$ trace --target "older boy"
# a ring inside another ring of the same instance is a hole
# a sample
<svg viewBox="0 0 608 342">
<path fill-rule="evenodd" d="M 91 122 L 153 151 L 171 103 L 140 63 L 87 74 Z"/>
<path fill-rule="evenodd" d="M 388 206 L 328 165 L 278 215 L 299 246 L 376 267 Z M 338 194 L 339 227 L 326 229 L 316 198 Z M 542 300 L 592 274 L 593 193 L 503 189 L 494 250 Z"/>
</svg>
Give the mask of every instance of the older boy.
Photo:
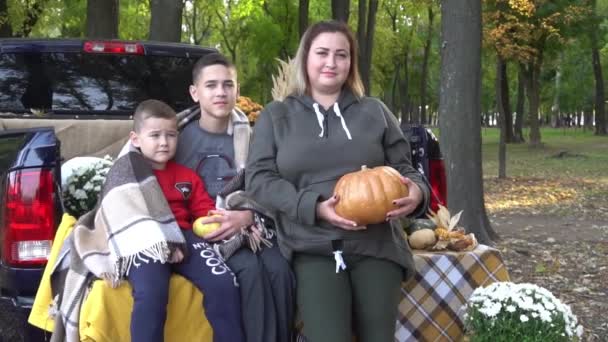
<svg viewBox="0 0 608 342">
<path fill-rule="evenodd" d="M 245 341 L 242 330 L 239 291 L 232 273 L 204 240 L 196 236 L 192 231 L 192 223 L 195 218 L 207 215 L 210 210 L 214 208 L 214 203 L 206 192 L 204 184 L 198 175 L 190 169 L 173 161 L 178 141 L 177 120 L 175 112 L 163 102 L 155 100 L 141 102 L 134 114 L 134 127 L 130 135 L 131 144 L 139 150 L 152 169 L 164 195 L 186 240 L 186 258 L 178 252 L 173 264 L 154 262 L 139 262 L 130 267 L 127 277 L 133 289 L 134 304 L 131 320 L 131 339 L 137 342 L 163 341 L 170 274 L 174 272 L 184 276 L 204 293 L 203 305 L 207 317 L 213 329 L 214 341 Z"/>
<path fill-rule="evenodd" d="M 248 149 L 250 129 L 246 116 L 234 109 L 238 92 L 236 67 L 220 54 L 209 54 L 199 60 L 193 68 L 193 83 L 190 87 L 190 93 L 194 101 L 199 103 L 200 118 L 185 125 L 180 134 L 176 157 L 177 161 L 197 171 L 204 180 L 209 194 L 214 197 L 240 169 L 244 168 Z M 291 342 L 294 305 L 294 292 L 295 282 L 290 266 L 280 253 L 275 240 L 274 247 L 266 248 L 256 254 L 246 248 L 242 248 L 227 260 L 227 264 L 236 274 L 240 286 L 245 332 L 248 342 Z M 231 237 L 242 228 L 253 224 L 253 213 L 248 210 L 218 210 L 219 217 L 206 219 L 207 222 L 220 222 L 221 226 L 219 230 L 204 237 L 211 241 L 220 241 Z"/>
</svg>

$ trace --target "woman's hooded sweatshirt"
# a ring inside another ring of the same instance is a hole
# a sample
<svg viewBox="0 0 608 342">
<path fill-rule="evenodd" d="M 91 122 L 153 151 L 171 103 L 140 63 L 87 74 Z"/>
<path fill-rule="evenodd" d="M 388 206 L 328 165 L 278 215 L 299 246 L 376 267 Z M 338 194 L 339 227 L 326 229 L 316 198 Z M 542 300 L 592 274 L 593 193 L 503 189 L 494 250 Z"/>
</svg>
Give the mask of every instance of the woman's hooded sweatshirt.
<svg viewBox="0 0 608 342">
<path fill-rule="evenodd" d="M 341 250 L 343 254 L 366 255 L 390 260 L 404 267 L 404 279 L 413 275 L 414 266 L 411 252 L 401 233 L 394 235 L 389 222 L 370 225 L 365 230 L 349 231 L 334 226 L 316 217 L 316 204 L 331 197 L 338 179 L 346 173 L 360 170 L 362 165 L 373 167 L 385 165 L 391 166 L 416 183 L 423 192 L 423 201 L 414 216 L 427 210 L 429 199 L 429 189 L 421 174 L 412 167 L 410 157 L 410 146 L 401 131 L 397 120 L 382 102 L 370 97 L 356 98 L 349 90 L 344 90 L 335 104 L 327 111 L 308 96 L 289 96 L 283 101 L 275 101 L 266 106 L 256 122 L 253 139 L 246 169 L 246 190 L 254 200 L 271 211 L 277 220 L 278 242 L 283 255 L 290 261 L 294 252 L 332 256 L 335 250 Z"/>
</svg>

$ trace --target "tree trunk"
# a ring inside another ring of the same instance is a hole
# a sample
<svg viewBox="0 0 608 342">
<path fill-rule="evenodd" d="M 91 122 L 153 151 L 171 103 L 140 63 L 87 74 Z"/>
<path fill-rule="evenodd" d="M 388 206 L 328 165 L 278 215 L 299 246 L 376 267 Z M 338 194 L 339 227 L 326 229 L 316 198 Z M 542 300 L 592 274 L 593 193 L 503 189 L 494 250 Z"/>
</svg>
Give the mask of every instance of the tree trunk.
<svg viewBox="0 0 608 342">
<path fill-rule="evenodd" d="M 391 88 L 391 104 L 392 106 L 391 111 L 396 115 L 402 119 L 403 119 L 402 115 L 403 115 L 399 109 L 399 103 L 398 99 L 399 99 L 398 91 L 400 80 L 400 72 L 401 64 L 395 61 L 396 69 L 393 76 Z"/>
<path fill-rule="evenodd" d="M 480 243 L 489 244 L 498 237 L 489 222 L 485 208 L 484 201 L 481 155 L 481 129 L 480 125 L 481 105 L 481 0 L 444 0 L 441 4 L 442 29 L 441 56 L 441 70 L 439 120 L 442 153 L 444 152 L 447 175 L 448 197 L 448 207 L 453 214 L 463 210 L 460 222 L 468 232 L 474 232 Z"/>
<path fill-rule="evenodd" d="M 309 0 L 299 0 L 299 12 L 298 21 L 299 33 L 299 37 L 302 37 L 308 26 L 309 8 Z"/>
<path fill-rule="evenodd" d="M 431 43 L 433 30 L 433 25 L 434 15 L 432 5 L 430 2 L 427 9 L 428 17 L 428 25 L 427 34 L 424 47 L 423 61 L 421 75 L 420 98 L 420 103 L 421 107 L 420 118 L 422 125 L 427 123 L 426 105 L 427 107 L 427 89 L 428 67 L 428 62 L 430 54 Z"/>
<path fill-rule="evenodd" d="M 183 0 L 150 0 L 150 11 L 151 15 L 149 33 L 149 39 L 156 41 L 177 42 L 181 42 L 182 24 L 182 15 L 184 4 Z"/>
<path fill-rule="evenodd" d="M 363 51 L 365 51 L 365 36 L 366 22 L 367 4 L 367 0 L 359 0 L 358 5 L 358 14 L 357 31 L 356 33 L 359 46 L 359 58 L 360 56 L 359 62 L 361 65 L 361 59 L 363 55 Z"/>
<path fill-rule="evenodd" d="M 0 0 L 0 38 L 4 38 L 11 37 L 13 36 L 12 27 L 9 19 L 8 12 L 7 0 Z"/>
<path fill-rule="evenodd" d="M 510 112 L 509 93 L 507 75 L 507 65 L 504 59 L 497 55 L 496 66 L 496 97 L 497 111 L 499 115 L 498 121 L 499 125 L 499 138 L 498 161 L 498 178 L 502 179 L 506 178 L 506 143 L 508 139 L 508 122 L 511 117 Z"/>
<path fill-rule="evenodd" d="M 374 35 L 375 29 L 376 16 L 378 5 L 378 0 L 369 0 L 369 6 L 367 6 L 365 0 L 360 0 L 359 5 L 359 20 L 357 34 L 359 45 L 359 69 L 366 94 L 370 94 L 371 67 Z M 361 18 L 367 18 L 364 20 Z"/>
<path fill-rule="evenodd" d="M 564 126 L 565 123 L 562 116 L 560 108 L 560 100 L 559 96 L 561 85 L 561 80 L 562 74 L 561 69 L 561 65 L 563 62 L 563 53 L 560 53 L 558 60 L 558 63 L 556 68 L 555 83 L 555 87 L 553 103 L 551 108 L 552 116 L 552 127 L 559 127 Z"/>
<path fill-rule="evenodd" d="M 346 23 L 348 23 L 349 18 L 350 6 L 350 0 L 332 0 L 331 3 L 332 14 L 332 18 L 335 20 L 342 21 Z"/>
<path fill-rule="evenodd" d="M 595 80 L 595 114 L 596 118 L 595 123 L 595 135 L 607 135 L 606 117 L 605 108 L 604 86 L 600 56 L 598 45 L 597 31 L 598 31 L 597 25 L 596 23 L 590 33 L 591 34 L 592 61 Z M 593 9 L 595 14 L 597 10 L 596 7 L 596 1 L 592 0 Z"/>
<path fill-rule="evenodd" d="M 540 123 L 539 119 L 540 97 L 540 66 L 537 68 L 534 64 L 532 67 L 533 70 L 529 82 L 530 83 L 528 91 L 529 97 L 529 119 L 530 125 L 529 140 L 529 144 L 533 146 L 540 146 L 541 144 Z"/>
<path fill-rule="evenodd" d="M 512 142 L 513 138 L 513 121 L 510 103 L 507 62 L 499 56 L 497 56 L 496 86 L 497 96 L 497 101 L 500 103 L 497 106 L 499 115 L 504 121 L 505 126 L 504 137 L 506 143 Z"/>
<path fill-rule="evenodd" d="M 201 12 L 199 8 L 198 0 L 193 0 L 191 14 L 187 15 L 184 15 L 182 19 L 190 32 L 190 39 L 194 45 L 201 45 L 204 40 L 208 38 L 211 33 L 212 29 L 212 21 L 214 13 L 207 8 L 204 8 Z M 200 21 L 200 27 L 198 26 Z"/>
<path fill-rule="evenodd" d="M 113 39 L 118 38 L 119 6 L 118 0 L 87 0 L 87 12 L 86 35 L 89 38 L 94 38 Z"/>
<path fill-rule="evenodd" d="M 592 130 L 593 128 L 593 111 L 590 109 L 586 109 L 583 114 L 584 121 L 583 125 L 583 129 L 586 130 Z"/>
<path fill-rule="evenodd" d="M 513 143 L 523 143 L 525 140 L 523 134 L 523 124 L 525 116 L 524 110 L 525 106 L 525 75 L 523 65 L 519 64 L 518 78 L 518 82 L 516 108 L 516 112 L 515 123 L 513 133 Z"/>
<path fill-rule="evenodd" d="M 528 96 L 529 106 L 529 123 L 530 127 L 529 138 L 529 145 L 532 147 L 537 147 L 541 146 L 541 138 L 539 116 L 540 94 L 540 74 L 542 58 L 542 50 L 538 62 L 530 62 L 526 68 L 526 92 Z"/>
<path fill-rule="evenodd" d="M 416 30 L 417 24 L 417 18 L 413 18 L 413 24 L 410 28 L 406 41 L 403 56 L 403 60 L 396 65 L 403 67 L 403 78 L 399 84 L 400 91 L 401 103 L 402 119 L 407 118 L 409 123 L 415 123 L 412 119 L 412 115 L 411 99 L 409 91 L 410 80 L 409 76 L 409 58 L 410 46 L 413 34 Z"/>
</svg>

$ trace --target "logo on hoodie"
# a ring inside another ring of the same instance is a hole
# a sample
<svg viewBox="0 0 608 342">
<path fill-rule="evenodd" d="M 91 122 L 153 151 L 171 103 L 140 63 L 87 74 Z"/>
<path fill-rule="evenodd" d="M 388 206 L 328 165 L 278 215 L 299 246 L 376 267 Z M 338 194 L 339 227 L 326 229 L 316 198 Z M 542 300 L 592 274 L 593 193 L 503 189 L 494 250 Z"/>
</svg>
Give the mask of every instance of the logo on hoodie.
<svg viewBox="0 0 608 342">
<path fill-rule="evenodd" d="M 192 191 L 192 183 L 188 182 L 179 182 L 175 184 L 175 188 L 182 194 L 184 200 L 188 200 L 191 195 Z"/>
</svg>

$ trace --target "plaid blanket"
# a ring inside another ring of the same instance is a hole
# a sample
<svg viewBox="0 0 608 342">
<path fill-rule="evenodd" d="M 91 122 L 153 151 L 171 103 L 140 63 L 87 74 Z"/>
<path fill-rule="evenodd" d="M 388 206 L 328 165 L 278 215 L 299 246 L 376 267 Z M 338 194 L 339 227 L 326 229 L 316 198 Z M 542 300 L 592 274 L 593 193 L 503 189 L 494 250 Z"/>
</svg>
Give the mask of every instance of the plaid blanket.
<svg viewBox="0 0 608 342">
<path fill-rule="evenodd" d="M 64 245 L 51 278 L 53 293 L 59 294 L 57 298 L 58 312 L 55 318 L 55 329 L 51 341 L 79 341 L 78 326 L 80 307 L 90 281 L 94 276 L 106 280 L 111 286 L 116 287 L 132 265 L 152 261 L 167 262 L 175 248 L 185 249 L 185 240 L 150 166 L 139 153 L 130 152 L 115 161 L 107 176 L 97 208 L 81 217 L 77 222 L 73 231 Z"/>
</svg>

